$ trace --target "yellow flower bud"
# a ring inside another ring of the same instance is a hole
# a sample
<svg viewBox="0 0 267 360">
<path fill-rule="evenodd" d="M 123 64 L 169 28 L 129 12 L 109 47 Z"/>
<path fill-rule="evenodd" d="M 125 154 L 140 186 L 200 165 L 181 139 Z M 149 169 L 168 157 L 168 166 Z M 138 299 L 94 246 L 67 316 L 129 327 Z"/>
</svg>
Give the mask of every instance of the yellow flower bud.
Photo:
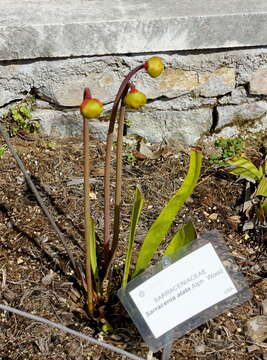
<svg viewBox="0 0 267 360">
<path fill-rule="evenodd" d="M 151 77 L 158 77 L 162 72 L 164 68 L 164 64 L 161 58 L 156 56 L 152 57 L 145 62 L 144 66 L 148 73 Z"/>
<path fill-rule="evenodd" d="M 80 111 L 83 116 L 87 118 L 96 118 L 100 115 L 103 110 L 103 104 L 97 99 L 89 98 L 85 98 L 80 106 Z"/>
<path fill-rule="evenodd" d="M 132 86 L 130 92 L 126 95 L 124 99 L 124 103 L 128 105 L 128 106 L 136 109 L 146 104 L 147 100 L 146 96 L 141 92 L 137 90 L 134 86 Z"/>
</svg>

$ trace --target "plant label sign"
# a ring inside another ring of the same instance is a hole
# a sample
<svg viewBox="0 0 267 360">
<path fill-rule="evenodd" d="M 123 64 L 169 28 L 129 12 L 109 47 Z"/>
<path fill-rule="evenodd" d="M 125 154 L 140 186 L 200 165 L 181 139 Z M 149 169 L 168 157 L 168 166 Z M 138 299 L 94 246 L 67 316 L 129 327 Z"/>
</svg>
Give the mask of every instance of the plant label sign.
<svg viewBox="0 0 267 360">
<path fill-rule="evenodd" d="M 251 293 L 243 277 L 239 272 L 235 263 L 218 231 L 211 231 L 201 238 L 190 243 L 168 258 L 169 266 L 164 265 L 166 261 L 160 263 L 138 276 L 125 287 L 119 291 L 119 298 L 131 317 L 145 340 L 153 351 L 157 351 L 173 340 L 174 337 L 179 337 L 210 319 L 232 307 L 240 304 L 251 297 Z"/>
</svg>

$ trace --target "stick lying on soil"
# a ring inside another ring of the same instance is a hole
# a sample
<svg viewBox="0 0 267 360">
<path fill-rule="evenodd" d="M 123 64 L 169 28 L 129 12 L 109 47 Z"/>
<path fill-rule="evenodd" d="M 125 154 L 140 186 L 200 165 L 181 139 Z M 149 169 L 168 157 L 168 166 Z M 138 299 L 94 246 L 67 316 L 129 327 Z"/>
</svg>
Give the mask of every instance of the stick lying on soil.
<svg viewBox="0 0 267 360">
<path fill-rule="evenodd" d="M 8 135 L 4 130 L 0 124 L 0 132 L 4 139 L 12 155 L 16 161 L 26 180 L 29 186 L 37 200 L 44 213 L 48 219 L 53 228 L 56 232 L 70 259 L 73 269 L 80 279 L 82 276 L 78 267 L 77 266 L 73 256 L 69 248 L 63 235 L 58 227 L 55 222 L 53 218 L 43 201 L 39 193 L 31 179 L 29 174 L 27 170 L 19 157 L 10 141 L 10 139 Z"/>
<path fill-rule="evenodd" d="M 117 353 L 123 356 L 125 356 L 133 360 L 145 360 L 124 350 L 104 342 L 95 339 L 80 332 L 76 331 L 58 323 L 53 322 L 49 320 L 17 309 L 12 307 L 0 304 L 0 309 L 11 312 L 35 321 L 40 322 L 60 330 L 71 334 L 87 341 L 93 344 L 98 345 L 106 349 Z"/>
</svg>

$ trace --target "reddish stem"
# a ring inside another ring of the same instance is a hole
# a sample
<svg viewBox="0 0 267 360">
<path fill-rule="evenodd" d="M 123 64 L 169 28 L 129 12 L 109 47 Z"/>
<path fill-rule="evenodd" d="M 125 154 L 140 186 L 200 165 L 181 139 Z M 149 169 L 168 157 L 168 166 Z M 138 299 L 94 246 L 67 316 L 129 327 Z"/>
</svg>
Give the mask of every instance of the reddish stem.
<svg viewBox="0 0 267 360">
<path fill-rule="evenodd" d="M 108 132 L 107 136 L 106 147 L 105 172 L 104 177 L 104 268 L 106 268 L 109 262 L 110 254 L 109 244 L 110 242 L 110 184 L 111 154 L 113 139 L 113 135 L 117 112 L 119 103 L 124 93 L 125 89 L 133 75 L 144 67 L 144 64 L 138 66 L 131 71 L 129 73 L 125 78 L 122 83 L 119 89 L 114 102 L 110 119 Z"/>
</svg>

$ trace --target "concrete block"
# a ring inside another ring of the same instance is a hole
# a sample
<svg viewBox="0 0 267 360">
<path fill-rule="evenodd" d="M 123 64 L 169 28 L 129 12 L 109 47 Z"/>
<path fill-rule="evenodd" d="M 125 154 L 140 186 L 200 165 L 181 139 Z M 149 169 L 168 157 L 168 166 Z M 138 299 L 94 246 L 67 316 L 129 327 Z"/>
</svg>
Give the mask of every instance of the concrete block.
<svg viewBox="0 0 267 360">
<path fill-rule="evenodd" d="M 154 0 L 147 2 L 139 0 L 129 0 L 125 2 L 118 0 L 109 1 L 83 0 L 51 0 L 47 2 L 37 2 L 33 0 L 23 0 L 15 2 L 11 0 L 6 0 L 1 2 L 0 29 L 0 60 L 29 59 L 53 57 L 71 57 L 76 56 L 152 52 L 235 47 L 266 45 L 267 21 L 267 4 L 265 0 L 238 0 L 230 2 L 226 0 L 205 0 L 205 2 L 180 0 L 179 2 Z"/>
</svg>

